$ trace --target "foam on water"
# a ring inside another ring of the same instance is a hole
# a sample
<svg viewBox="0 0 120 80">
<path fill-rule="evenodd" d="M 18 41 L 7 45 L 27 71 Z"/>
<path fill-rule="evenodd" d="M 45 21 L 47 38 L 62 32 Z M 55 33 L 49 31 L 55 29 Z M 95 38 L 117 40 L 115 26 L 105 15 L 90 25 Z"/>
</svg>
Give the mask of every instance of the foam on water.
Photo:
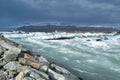
<svg viewBox="0 0 120 80">
<path fill-rule="evenodd" d="M 80 76 L 85 80 L 120 80 L 120 40 L 120 36 L 113 36 L 113 34 L 95 33 L 94 34 L 88 33 L 85 34 L 81 33 L 76 33 L 67 35 L 67 33 L 58 33 L 55 35 L 58 37 L 62 35 L 69 36 L 76 36 L 76 38 L 69 40 L 43 40 L 45 39 L 53 37 L 54 36 L 50 33 L 36 33 L 22 34 L 18 34 L 13 33 L 9 34 L 3 34 L 10 39 L 22 44 L 23 44 L 29 48 L 34 52 L 38 54 L 42 55 L 48 58 L 48 59 L 52 59 L 55 62 L 67 68 L 72 71 L 72 72 L 78 76 Z M 103 40 L 101 41 L 96 41 L 97 38 L 101 38 Z M 103 38 L 107 36 L 108 40 L 104 40 Z"/>
</svg>

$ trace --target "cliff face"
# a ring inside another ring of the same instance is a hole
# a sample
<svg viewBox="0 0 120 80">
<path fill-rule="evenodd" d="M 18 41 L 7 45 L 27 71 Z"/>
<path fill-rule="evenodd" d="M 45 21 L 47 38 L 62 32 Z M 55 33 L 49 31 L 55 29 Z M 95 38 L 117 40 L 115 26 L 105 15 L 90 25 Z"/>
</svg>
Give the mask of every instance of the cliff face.
<svg viewBox="0 0 120 80">
<path fill-rule="evenodd" d="M 117 31 L 117 30 L 112 28 L 98 27 L 89 27 L 85 26 L 87 27 L 83 27 L 69 26 L 60 26 L 52 25 L 48 25 L 38 26 L 31 25 L 27 26 L 23 26 L 16 29 L 14 30 L 20 30 L 30 32 L 53 32 L 57 30 L 58 31 L 69 31 L 67 32 L 76 31 L 89 31 L 92 32 L 90 31 L 102 32 L 106 32 Z"/>
<path fill-rule="evenodd" d="M 39 56 L 33 54 L 28 50 L 21 45 L 11 41 L 5 38 L 4 36 L 0 35 L 0 80 L 81 80 L 81 78 L 79 78 L 74 75 L 67 70 L 57 65 L 52 62 L 48 62 L 47 59 L 39 55 Z"/>
</svg>

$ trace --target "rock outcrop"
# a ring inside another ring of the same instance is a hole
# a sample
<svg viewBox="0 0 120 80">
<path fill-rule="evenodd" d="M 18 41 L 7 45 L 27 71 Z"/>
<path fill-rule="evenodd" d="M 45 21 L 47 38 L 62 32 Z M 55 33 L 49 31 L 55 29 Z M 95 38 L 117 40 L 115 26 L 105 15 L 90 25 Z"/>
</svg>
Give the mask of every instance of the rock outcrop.
<svg viewBox="0 0 120 80">
<path fill-rule="evenodd" d="M 21 45 L 11 41 L 5 38 L 4 36 L 0 35 L 0 80 L 80 80 L 80 79 L 71 73 L 67 70 L 53 63 L 48 62 L 47 59 L 42 56 L 38 56 L 33 54 L 28 50 Z"/>
</svg>

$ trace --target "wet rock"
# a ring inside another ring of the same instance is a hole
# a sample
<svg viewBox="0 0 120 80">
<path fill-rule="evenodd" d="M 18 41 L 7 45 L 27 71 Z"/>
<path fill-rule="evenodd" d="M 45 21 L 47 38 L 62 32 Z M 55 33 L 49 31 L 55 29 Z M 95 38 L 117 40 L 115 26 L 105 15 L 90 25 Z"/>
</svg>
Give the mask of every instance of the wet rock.
<svg viewBox="0 0 120 80">
<path fill-rule="evenodd" d="M 43 72 L 48 73 L 48 71 L 49 67 L 46 65 L 42 65 L 44 66 L 41 66 L 40 70 L 45 71 Z"/>
<path fill-rule="evenodd" d="M 67 70 L 61 67 L 54 64 L 52 64 L 51 63 L 50 68 L 56 72 L 63 74 L 69 74 L 71 73 Z"/>
<path fill-rule="evenodd" d="M 92 41 L 89 39 L 85 40 L 88 41 Z"/>
<path fill-rule="evenodd" d="M 116 35 L 120 35 L 120 31 L 118 31 L 114 34 Z"/>
<path fill-rule="evenodd" d="M 41 57 L 38 57 L 39 62 L 46 65 L 49 65 L 49 63 L 46 58 L 42 57 L 44 56 L 39 56 Z"/>
<path fill-rule="evenodd" d="M 96 39 L 96 41 L 102 41 L 102 39 Z"/>
<path fill-rule="evenodd" d="M 104 40 L 108 40 L 108 38 L 106 37 L 104 37 Z"/>
<path fill-rule="evenodd" d="M 18 48 L 22 49 L 21 50 L 21 52 L 27 52 L 29 50 L 27 49 L 21 45 L 19 43 Z"/>
<path fill-rule="evenodd" d="M 12 61 L 8 63 L 4 66 L 4 69 L 11 70 L 11 71 L 15 71 L 19 72 L 24 70 L 24 68 L 19 62 L 15 61 Z"/>
<path fill-rule="evenodd" d="M 23 79 L 25 76 L 26 75 L 22 72 L 21 72 L 16 76 L 15 80 L 23 80 Z"/>
<path fill-rule="evenodd" d="M 57 73 L 54 71 L 50 69 L 48 71 L 49 77 L 50 75 L 51 80 L 79 80 L 77 77 L 71 74 L 63 74 Z"/>
<path fill-rule="evenodd" d="M 5 40 L 4 36 L 0 34 L 0 40 Z"/>
</svg>

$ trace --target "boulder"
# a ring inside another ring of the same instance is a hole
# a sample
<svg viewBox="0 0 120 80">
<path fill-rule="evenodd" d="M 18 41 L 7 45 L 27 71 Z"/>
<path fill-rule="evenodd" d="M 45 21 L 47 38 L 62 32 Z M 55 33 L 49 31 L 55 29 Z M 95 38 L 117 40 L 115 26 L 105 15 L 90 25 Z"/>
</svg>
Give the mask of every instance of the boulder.
<svg viewBox="0 0 120 80">
<path fill-rule="evenodd" d="M 31 68 L 29 69 L 39 74 L 43 79 L 48 80 L 49 80 L 49 78 L 48 74 L 40 69 L 41 70 L 37 70 L 35 69 Z"/>
<path fill-rule="evenodd" d="M 24 66 L 22 66 L 19 62 L 15 61 L 10 61 L 12 62 L 8 62 L 4 67 L 4 69 L 7 69 L 8 70 L 20 72 L 24 70 Z"/>
<path fill-rule="evenodd" d="M 29 60 L 33 62 L 38 62 L 37 57 L 33 56 L 32 54 L 24 53 L 24 58 Z"/>
<path fill-rule="evenodd" d="M 36 80 L 30 77 L 26 77 L 22 80 Z"/>
<path fill-rule="evenodd" d="M 51 80 L 78 80 L 80 79 L 75 76 L 71 74 L 63 74 L 57 73 L 54 71 L 50 69 L 48 71 L 48 75 L 50 76 Z"/>
<path fill-rule="evenodd" d="M 0 40 L 4 40 L 5 39 L 3 35 L 1 33 L 0 35 Z"/>
<path fill-rule="evenodd" d="M 49 63 L 46 58 L 42 57 L 44 56 L 39 56 L 41 57 L 38 57 L 39 62 L 46 65 L 49 65 Z"/>
<path fill-rule="evenodd" d="M 1 56 L 4 52 L 3 48 L 4 47 L 0 46 L 0 54 Z"/>
<path fill-rule="evenodd" d="M 26 74 L 30 77 L 36 80 L 46 80 L 42 78 L 39 74 L 34 71 L 29 69 L 30 70 L 25 70 L 24 74 L 25 73 Z"/>
<path fill-rule="evenodd" d="M 0 80 L 7 80 L 7 76 L 6 72 L 1 71 L 0 74 Z"/>
<path fill-rule="evenodd" d="M 16 76 L 15 80 L 23 80 L 23 79 L 25 76 L 24 72 L 21 72 Z"/>
<path fill-rule="evenodd" d="M 19 54 L 21 51 L 21 49 L 15 46 L 10 44 L 11 43 L 5 42 L 7 43 L 3 43 L 1 46 L 7 49 L 16 53 L 17 54 Z"/>
<path fill-rule="evenodd" d="M 42 65 L 44 66 L 41 66 L 40 70 L 45 72 L 48 73 L 48 68 L 50 68 L 46 65 Z"/>
<path fill-rule="evenodd" d="M 96 39 L 96 41 L 102 41 L 102 39 L 98 39 L 100 38 Z"/>
<path fill-rule="evenodd" d="M 6 80 L 8 79 L 4 76 L 6 75 L 0 74 L 0 80 Z"/>
<path fill-rule="evenodd" d="M 13 51 L 8 50 L 10 51 L 5 51 L 4 56 L 3 54 L 3 59 L 8 62 L 11 61 L 15 61 L 17 59 L 18 55 L 19 54 L 15 54 L 17 53 Z"/>
<path fill-rule="evenodd" d="M 0 70 L 7 62 L 2 59 L 0 61 Z"/>
<path fill-rule="evenodd" d="M 54 71 L 50 69 L 48 69 L 48 73 L 50 80 L 66 80 L 64 76 L 62 74 L 58 73 L 57 73 Z"/>
<path fill-rule="evenodd" d="M 36 69 L 41 69 L 39 68 L 43 65 L 42 64 L 35 62 L 28 60 L 30 59 L 23 58 L 19 58 L 19 62 L 22 64 L 29 66 L 30 66 Z"/>
<path fill-rule="evenodd" d="M 69 74 L 71 73 L 67 70 L 57 65 L 53 64 L 52 65 L 51 63 L 50 68 L 56 72 L 63 74 Z"/>
</svg>

